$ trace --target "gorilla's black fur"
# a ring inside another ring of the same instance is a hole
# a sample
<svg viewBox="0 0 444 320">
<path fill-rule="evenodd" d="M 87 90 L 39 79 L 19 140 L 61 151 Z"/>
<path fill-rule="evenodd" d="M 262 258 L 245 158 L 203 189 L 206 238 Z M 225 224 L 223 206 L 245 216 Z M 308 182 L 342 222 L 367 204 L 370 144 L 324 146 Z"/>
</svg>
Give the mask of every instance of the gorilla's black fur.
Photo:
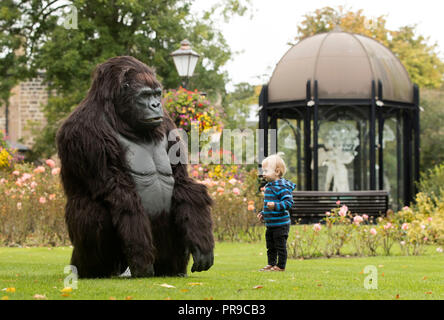
<svg viewBox="0 0 444 320">
<path fill-rule="evenodd" d="M 191 252 L 194 259 L 193 271 L 205 271 L 212 265 L 214 242 L 212 232 L 211 208 L 212 202 L 206 187 L 189 177 L 185 163 L 171 164 L 174 180 L 170 212 L 163 212 L 155 219 L 144 209 L 126 158 L 126 150 L 119 141 L 119 135 L 135 143 L 152 142 L 156 143 L 176 127 L 163 106 L 163 122 L 159 125 L 145 130 L 135 127 L 134 122 L 137 118 L 137 112 L 133 112 L 134 98 L 140 88 L 161 88 L 154 74 L 145 64 L 130 56 L 114 57 L 96 67 L 91 87 L 86 97 L 65 121 L 57 133 L 58 152 L 61 162 L 61 176 L 67 198 L 66 211 L 66 221 L 73 248 L 71 264 L 76 266 L 80 277 L 107 277 L 120 274 L 129 266 L 133 276 L 172 276 L 185 274 Z M 168 149 L 177 142 L 168 141 Z"/>
</svg>

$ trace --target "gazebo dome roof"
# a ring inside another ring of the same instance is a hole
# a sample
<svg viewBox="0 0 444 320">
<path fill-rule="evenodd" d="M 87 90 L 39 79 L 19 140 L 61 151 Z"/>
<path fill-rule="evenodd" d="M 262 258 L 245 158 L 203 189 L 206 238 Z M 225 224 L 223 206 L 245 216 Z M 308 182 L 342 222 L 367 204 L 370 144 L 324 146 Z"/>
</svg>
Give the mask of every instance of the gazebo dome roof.
<svg viewBox="0 0 444 320">
<path fill-rule="evenodd" d="M 307 80 L 311 80 L 312 96 L 314 79 L 318 81 L 318 93 L 319 99 L 371 99 L 371 84 L 373 79 L 377 85 L 379 79 L 382 83 L 384 100 L 413 103 L 413 87 L 406 69 L 399 60 L 388 48 L 371 38 L 361 35 L 339 31 L 332 31 L 327 33 L 318 34 L 304 39 L 289 49 L 277 64 L 268 84 L 268 101 L 272 103 L 306 99 L 306 86 Z"/>
</svg>

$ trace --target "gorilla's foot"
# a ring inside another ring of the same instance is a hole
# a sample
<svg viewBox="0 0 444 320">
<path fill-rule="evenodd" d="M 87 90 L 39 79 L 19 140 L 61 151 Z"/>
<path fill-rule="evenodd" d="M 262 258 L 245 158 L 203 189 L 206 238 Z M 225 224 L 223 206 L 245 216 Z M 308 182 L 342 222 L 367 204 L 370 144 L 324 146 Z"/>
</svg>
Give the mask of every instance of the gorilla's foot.
<svg viewBox="0 0 444 320">
<path fill-rule="evenodd" d="M 153 277 L 154 275 L 154 268 L 153 264 L 150 264 L 145 267 L 146 268 L 140 269 L 142 268 L 137 268 L 137 270 L 133 268 L 132 272 L 130 269 L 131 275 L 131 277 Z"/>
</svg>

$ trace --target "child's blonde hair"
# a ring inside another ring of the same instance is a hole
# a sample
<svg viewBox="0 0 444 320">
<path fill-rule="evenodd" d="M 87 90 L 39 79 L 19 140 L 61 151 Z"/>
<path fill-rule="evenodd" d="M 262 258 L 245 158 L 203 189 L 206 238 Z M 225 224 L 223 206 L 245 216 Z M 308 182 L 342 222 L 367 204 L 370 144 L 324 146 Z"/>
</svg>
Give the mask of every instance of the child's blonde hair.
<svg viewBox="0 0 444 320">
<path fill-rule="evenodd" d="M 286 166 L 284 161 L 281 156 L 285 155 L 284 154 L 283 152 L 279 152 L 276 154 L 274 154 L 267 157 L 262 161 L 262 166 L 263 168 L 264 164 L 270 165 L 273 170 L 278 170 L 279 172 L 279 177 L 283 177 L 285 175 L 286 171 Z"/>
</svg>

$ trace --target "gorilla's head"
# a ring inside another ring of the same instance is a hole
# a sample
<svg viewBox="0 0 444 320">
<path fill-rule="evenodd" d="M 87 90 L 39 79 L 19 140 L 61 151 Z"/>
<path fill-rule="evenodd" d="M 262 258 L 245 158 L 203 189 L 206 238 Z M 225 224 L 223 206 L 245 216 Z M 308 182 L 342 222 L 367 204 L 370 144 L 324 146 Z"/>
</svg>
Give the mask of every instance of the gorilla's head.
<svg viewBox="0 0 444 320">
<path fill-rule="evenodd" d="M 104 100 L 105 110 L 109 123 L 122 134 L 130 138 L 137 139 L 150 139 L 154 137 L 159 137 L 164 131 L 163 121 L 166 115 L 161 102 L 162 89 L 160 84 L 157 80 L 153 71 L 143 63 L 131 56 L 118 56 L 110 59 L 98 66 L 95 71 L 93 83 L 90 91 L 97 92 L 98 96 L 96 98 Z"/>
</svg>

